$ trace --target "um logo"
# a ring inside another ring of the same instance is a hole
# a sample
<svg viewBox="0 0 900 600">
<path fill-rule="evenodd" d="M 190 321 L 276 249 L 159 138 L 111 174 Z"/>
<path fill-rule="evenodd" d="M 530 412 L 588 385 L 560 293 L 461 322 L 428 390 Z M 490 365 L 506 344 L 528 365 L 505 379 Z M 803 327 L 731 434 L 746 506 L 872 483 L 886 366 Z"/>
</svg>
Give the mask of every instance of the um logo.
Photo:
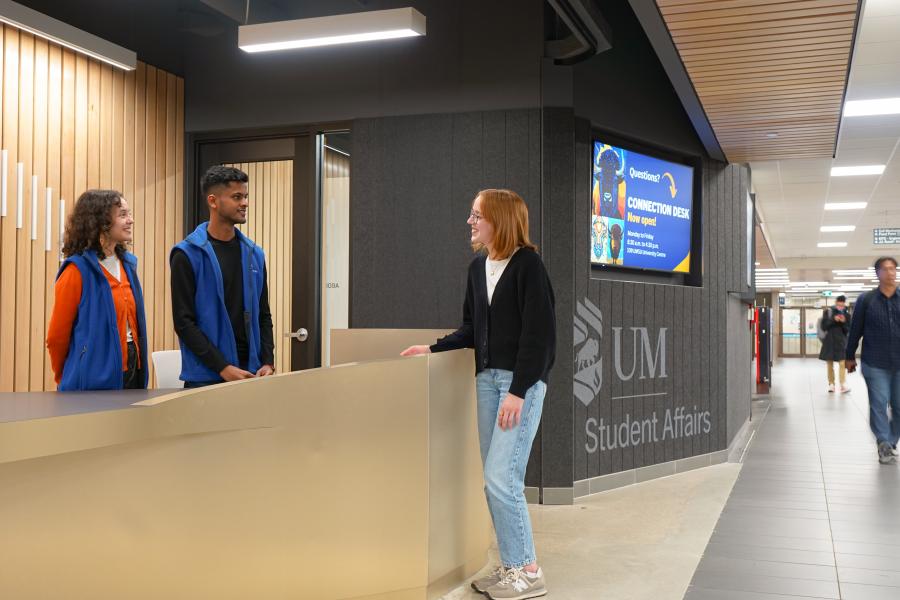
<svg viewBox="0 0 900 600">
<path fill-rule="evenodd" d="M 600 341 L 603 335 L 602 319 L 602 311 L 589 300 L 585 299 L 576 304 L 573 342 L 575 350 L 574 379 L 574 395 L 586 408 L 597 396 L 603 384 L 603 358 L 600 352 Z M 648 327 L 629 327 L 630 335 L 623 335 L 623 327 L 612 327 L 613 339 L 613 362 L 615 374 L 620 381 L 629 381 L 636 376 L 640 379 L 667 379 L 666 335 L 668 328 L 659 328 L 655 343 L 651 339 Z M 623 359 L 630 352 L 630 362 Z"/>
<path fill-rule="evenodd" d="M 600 354 L 600 340 L 602 336 L 602 313 L 599 308 L 586 299 L 582 302 L 577 302 L 574 320 L 574 346 L 576 350 L 575 359 L 574 392 L 576 397 L 583 405 L 588 406 L 593 400 L 602 387 L 602 358 Z"/>
</svg>

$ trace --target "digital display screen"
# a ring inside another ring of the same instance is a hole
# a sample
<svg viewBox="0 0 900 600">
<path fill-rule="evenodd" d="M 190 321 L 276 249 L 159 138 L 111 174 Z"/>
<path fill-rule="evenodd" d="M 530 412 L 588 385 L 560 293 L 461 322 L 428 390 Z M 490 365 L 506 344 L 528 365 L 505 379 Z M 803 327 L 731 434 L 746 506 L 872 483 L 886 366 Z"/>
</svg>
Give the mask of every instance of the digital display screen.
<svg viewBox="0 0 900 600">
<path fill-rule="evenodd" d="M 590 259 L 592 264 L 671 272 L 690 272 L 693 199 L 693 167 L 660 159 L 595 140 L 593 144 L 591 207 L 591 238 Z"/>
</svg>

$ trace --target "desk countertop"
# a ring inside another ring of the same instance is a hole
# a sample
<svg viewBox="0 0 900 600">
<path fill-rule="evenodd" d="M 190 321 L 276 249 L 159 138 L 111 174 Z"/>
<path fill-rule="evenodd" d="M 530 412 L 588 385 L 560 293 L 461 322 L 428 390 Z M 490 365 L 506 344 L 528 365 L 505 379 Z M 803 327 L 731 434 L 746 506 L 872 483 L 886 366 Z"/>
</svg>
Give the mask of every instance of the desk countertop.
<svg viewBox="0 0 900 600">
<path fill-rule="evenodd" d="M 162 389 L 158 390 L 127 390 L 68 392 L 0 392 L 0 423 L 23 421 L 102 411 L 141 408 L 131 406 L 136 402 L 181 391 L 177 389 Z"/>
</svg>

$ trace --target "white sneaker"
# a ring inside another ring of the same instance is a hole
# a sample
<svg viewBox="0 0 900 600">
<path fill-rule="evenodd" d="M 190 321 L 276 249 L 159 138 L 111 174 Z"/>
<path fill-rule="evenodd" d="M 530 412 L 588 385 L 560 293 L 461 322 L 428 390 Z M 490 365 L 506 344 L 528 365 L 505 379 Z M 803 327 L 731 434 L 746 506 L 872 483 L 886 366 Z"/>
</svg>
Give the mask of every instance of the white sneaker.
<svg viewBox="0 0 900 600">
<path fill-rule="evenodd" d="M 841 393 L 847 393 L 851 391 L 849 387 L 847 386 L 842 386 L 840 389 Z"/>
<path fill-rule="evenodd" d="M 828 387 L 828 392 L 830 392 L 830 393 L 835 391 L 835 385 L 833 384 L 829 384 Z"/>
</svg>

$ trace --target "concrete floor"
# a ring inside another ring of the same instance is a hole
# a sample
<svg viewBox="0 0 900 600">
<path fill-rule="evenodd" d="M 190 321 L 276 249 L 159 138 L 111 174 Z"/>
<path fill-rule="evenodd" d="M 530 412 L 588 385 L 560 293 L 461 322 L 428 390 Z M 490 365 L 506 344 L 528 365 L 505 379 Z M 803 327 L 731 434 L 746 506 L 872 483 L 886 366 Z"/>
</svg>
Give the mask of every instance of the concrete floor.
<svg viewBox="0 0 900 600">
<path fill-rule="evenodd" d="M 681 600 L 688 585 L 740 469 L 738 464 L 722 464 L 599 494 L 570 506 L 530 506 L 539 561 L 545 572 L 549 593 L 546 598 L 562 600 Z M 484 598 L 467 585 L 445 596 L 444 600 Z"/>
</svg>

